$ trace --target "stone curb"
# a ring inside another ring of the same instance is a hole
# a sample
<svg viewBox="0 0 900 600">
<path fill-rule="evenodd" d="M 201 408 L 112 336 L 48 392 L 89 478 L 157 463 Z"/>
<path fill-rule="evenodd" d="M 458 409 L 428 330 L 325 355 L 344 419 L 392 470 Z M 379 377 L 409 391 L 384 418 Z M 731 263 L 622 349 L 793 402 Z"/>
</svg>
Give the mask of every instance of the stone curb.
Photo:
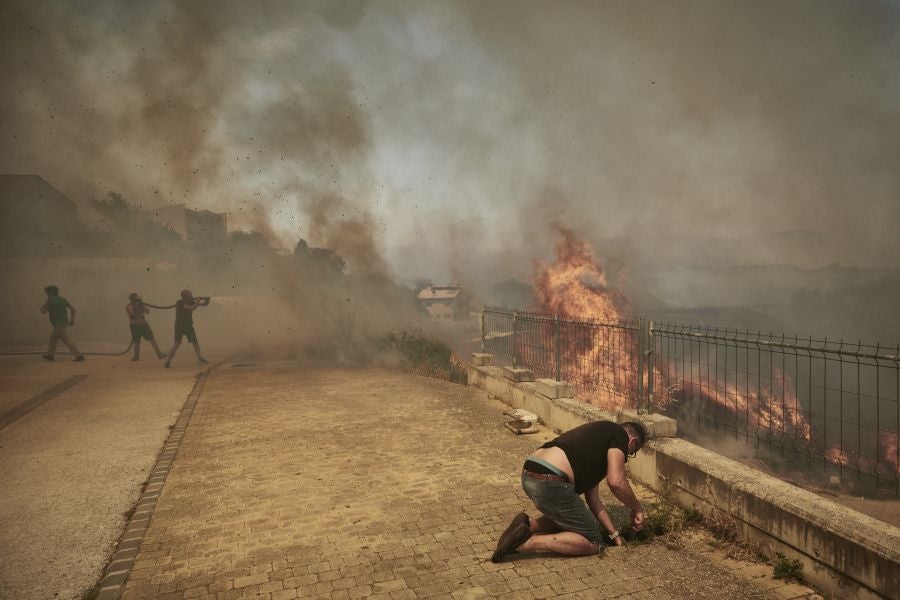
<svg viewBox="0 0 900 600">
<path fill-rule="evenodd" d="M 229 357 L 198 374 L 177 419 L 166 440 L 159 456 L 146 481 L 138 501 L 131 516 L 99 583 L 94 588 L 93 600 L 118 600 L 124 590 L 124 585 L 133 566 L 145 534 L 155 510 L 156 504 L 199 398 L 210 375 L 232 357 Z"/>
</svg>

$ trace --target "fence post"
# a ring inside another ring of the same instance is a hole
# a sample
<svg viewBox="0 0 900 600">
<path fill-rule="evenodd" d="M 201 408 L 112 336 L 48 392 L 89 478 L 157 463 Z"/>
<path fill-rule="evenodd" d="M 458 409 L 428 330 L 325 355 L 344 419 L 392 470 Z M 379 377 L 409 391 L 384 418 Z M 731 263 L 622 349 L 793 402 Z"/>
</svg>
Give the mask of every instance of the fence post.
<svg viewBox="0 0 900 600">
<path fill-rule="evenodd" d="M 485 322 L 486 312 L 486 307 L 483 305 L 481 313 L 481 352 L 485 354 L 486 344 L 486 326 Z"/>
<path fill-rule="evenodd" d="M 558 313 L 554 315 L 555 331 L 555 377 L 557 382 L 559 382 L 561 375 L 560 368 L 561 370 L 560 359 L 560 324 Z"/>
<path fill-rule="evenodd" d="M 517 347 L 518 349 L 517 339 L 518 331 L 517 333 L 518 314 L 516 310 L 513 314 L 513 336 L 512 343 L 513 341 L 512 356 L 512 364 L 513 368 L 517 368 Z"/>
<path fill-rule="evenodd" d="M 638 414 L 642 413 L 643 388 L 644 368 L 644 323 L 643 319 L 639 319 L 638 324 L 638 361 L 637 376 L 636 405 L 635 409 Z"/>
<path fill-rule="evenodd" d="M 654 368 L 655 338 L 653 332 L 654 321 L 649 319 L 648 326 L 648 350 L 646 351 L 647 359 L 648 386 L 648 395 L 647 412 L 651 415 L 654 411 Z"/>
</svg>

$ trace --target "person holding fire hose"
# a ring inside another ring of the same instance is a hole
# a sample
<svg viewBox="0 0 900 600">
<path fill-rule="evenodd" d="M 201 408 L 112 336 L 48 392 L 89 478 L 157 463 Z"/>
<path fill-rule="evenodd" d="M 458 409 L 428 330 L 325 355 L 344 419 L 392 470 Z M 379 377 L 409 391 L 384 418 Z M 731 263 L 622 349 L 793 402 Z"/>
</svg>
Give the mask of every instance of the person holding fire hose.
<svg viewBox="0 0 900 600">
<path fill-rule="evenodd" d="M 160 349 L 156 341 L 153 333 L 145 317 L 149 310 L 143 302 L 142 298 L 136 293 L 129 294 L 129 303 L 126 307 L 126 312 L 129 318 L 129 324 L 132 337 L 133 356 L 132 361 L 138 361 L 140 358 L 140 344 L 142 338 L 150 342 L 155 352 L 158 360 L 166 356 Z"/>
<path fill-rule="evenodd" d="M 186 289 L 181 291 L 181 298 L 175 303 L 175 327 L 174 344 L 167 357 L 164 366 L 170 369 L 172 360 L 181 344 L 182 339 L 186 337 L 193 347 L 199 362 L 204 364 L 208 362 L 202 355 L 196 333 L 193 324 L 193 313 L 197 308 L 209 305 L 210 297 L 193 297 L 191 290 Z"/>
<path fill-rule="evenodd" d="M 514 552 L 543 551 L 572 556 L 598 554 L 604 548 L 600 526 L 604 527 L 613 543 L 623 546 L 624 542 L 599 495 L 599 484 L 605 478 L 613 495 L 631 509 L 631 525 L 636 532 L 643 528 L 645 518 L 643 510 L 625 475 L 625 462 L 642 448 L 647 438 L 645 427 L 639 422 L 612 423 L 608 420 L 585 424 L 568 431 L 534 451 L 525 461 L 521 478 L 523 488 L 542 515 L 533 519 L 523 512 L 517 514 L 501 536 L 491 560 L 496 563 Z M 578 497 L 585 494 L 586 504 Z"/>
</svg>

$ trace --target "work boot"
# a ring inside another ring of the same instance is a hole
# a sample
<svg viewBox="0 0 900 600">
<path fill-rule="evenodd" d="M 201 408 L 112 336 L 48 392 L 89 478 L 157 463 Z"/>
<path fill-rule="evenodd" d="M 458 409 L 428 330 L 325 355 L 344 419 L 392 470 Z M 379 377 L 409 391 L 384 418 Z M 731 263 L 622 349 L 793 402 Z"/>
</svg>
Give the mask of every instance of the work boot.
<svg viewBox="0 0 900 600">
<path fill-rule="evenodd" d="M 167 368 L 171 368 L 171 364 L 168 361 L 164 363 L 164 367 Z"/>
<path fill-rule="evenodd" d="M 166 355 L 166 354 L 161 352 L 157 352 L 157 359 L 161 359 L 167 356 Z"/>
<path fill-rule="evenodd" d="M 501 536 L 496 549 L 490 560 L 495 563 L 499 562 L 507 555 L 515 552 L 517 548 L 531 537 L 530 520 L 526 513 L 522 512 L 515 516 L 507 528 Z"/>
<path fill-rule="evenodd" d="M 73 362 L 82 362 L 86 360 L 84 355 L 80 355 L 73 360 Z"/>
<path fill-rule="evenodd" d="M 202 357 L 199 357 L 198 359 L 198 363 L 203 364 L 208 364 L 208 360 Z"/>
<path fill-rule="evenodd" d="M 135 361 L 139 361 L 139 357 L 134 357 L 130 360 L 134 362 Z"/>
<path fill-rule="evenodd" d="M 42 358 L 48 361 L 55 361 L 55 357 L 51 355 L 47 354 L 43 355 L 42 354 Z"/>
</svg>

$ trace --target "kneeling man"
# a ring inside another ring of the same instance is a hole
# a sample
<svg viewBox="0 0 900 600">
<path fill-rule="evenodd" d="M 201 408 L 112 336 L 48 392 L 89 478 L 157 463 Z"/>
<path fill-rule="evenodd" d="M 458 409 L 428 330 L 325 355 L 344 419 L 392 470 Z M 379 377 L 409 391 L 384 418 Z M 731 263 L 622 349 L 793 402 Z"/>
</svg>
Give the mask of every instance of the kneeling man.
<svg viewBox="0 0 900 600">
<path fill-rule="evenodd" d="M 633 457 L 646 441 L 646 431 L 641 423 L 625 422 L 620 425 L 609 421 L 600 421 L 585 424 L 568 431 L 534 451 L 525 461 L 521 478 L 523 489 L 543 515 L 533 519 L 523 512 L 516 516 L 502 535 L 491 560 L 496 563 L 513 552 L 544 551 L 567 555 L 590 555 L 599 553 L 602 548 L 601 525 L 617 546 L 623 542 L 599 495 L 599 484 L 605 478 L 614 496 L 631 509 L 631 524 L 636 531 L 643 527 L 644 513 L 625 475 L 625 464 L 628 457 Z M 585 496 L 586 504 L 580 498 L 581 493 Z"/>
</svg>

